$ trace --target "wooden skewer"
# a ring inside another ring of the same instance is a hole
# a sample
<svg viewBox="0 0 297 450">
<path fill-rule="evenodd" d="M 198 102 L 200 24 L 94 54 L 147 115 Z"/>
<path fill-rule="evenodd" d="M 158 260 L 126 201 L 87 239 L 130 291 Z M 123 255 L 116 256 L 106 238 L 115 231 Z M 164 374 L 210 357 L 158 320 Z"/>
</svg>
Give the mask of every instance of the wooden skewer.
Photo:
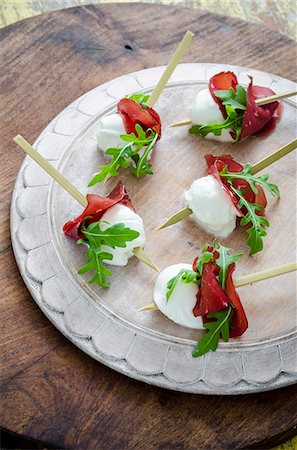
<svg viewBox="0 0 297 450">
<path fill-rule="evenodd" d="M 251 174 L 255 174 L 277 161 L 297 148 L 297 139 L 295 139 L 284 146 L 266 157 L 257 163 L 253 165 L 251 170 Z M 179 222 L 179 221 L 183 220 L 192 214 L 192 210 L 188 207 L 186 207 L 176 213 L 166 220 L 161 226 L 156 229 L 158 231 Z"/>
<path fill-rule="evenodd" d="M 152 107 L 154 106 L 167 83 L 170 77 L 186 51 L 192 40 L 194 36 L 193 32 L 187 31 L 184 36 L 184 37 L 171 59 L 162 76 L 151 94 L 147 103 L 147 106 Z"/>
<path fill-rule="evenodd" d="M 291 263 L 285 264 L 251 274 L 234 280 L 235 287 L 239 287 L 254 283 L 260 281 L 268 279 L 288 273 L 292 272 L 297 270 L 297 262 L 293 262 Z M 146 305 L 137 311 L 143 311 L 158 310 L 158 306 L 154 303 Z"/>
<path fill-rule="evenodd" d="M 84 207 L 86 207 L 88 203 L 86 197 L 71 184 L 63 175 L 44 158 L 20 135 L 18 135 L 12 140 L 21 148 L 41 167 L 64 189 L 76 200 Z M 157 267 L 151 259 L 145 252 L 141 247 L 136 247 L 133 252 L 136 257 L 143 262 L 155 270 L 160 272 Z"/>
<path fill-rule="evenodd" d="M 186 125 L 192 125 L 192 121 L 189 119 L 184 119 L 186 120 L 179 121 L 174 123 L 168 126 L 171 128 L 176 127 L 188 126 Z"/>
<path fill-rule="evenodd" d="M 274 94 L 274 95 L 262 98 L 255 100 L 258 106 L 262 106 L 277 101 L 296 95 L 297 95 L 297 90 L 291 90 L 286 92 L 278 94 Z M 184 120 L 180 121 L 178 121 L 168 126 L 171 127 L 178 127 L 190 125 L 192 124 L 191 120 L 187 119 Z"/>
<path fill-rule="evenodd" d="M 261 271 L 239 278 L 234 280 L 235 287 L 239 287 L 254 283 L 260 281 L 268 279 L 288 273 L 292 272 L 297 270 L 297 262 L 293 262 L 278 266 Z"/>
<path fill-rule="evenodd" d="M 156 231 L 158 231 L 162 229 L 172 225 L 181 221 L 185 219 L 193 213 L 193 211 L 188 207 L 186 207 L 171 216 L 163 224 L 157 228 L 156 227 Z"/>
<path fill-rule="evenodd" d="M 288 98 L 297 94 L 297 90 L 296 89 L 294 90 L 286 91 L 286 92 L 278 94 L 274 94 L 274 95 L 262 98 L 256 100 L 257 105 L 261 106 L 278 101 L 283 99 Z"/>
<path fill-rule="evenodd" d="M 258 163 L 254 164 L 251 170 L 251 174 L 255 174 L 272 164 L 288 154 L 293 151 L 297 148 L 297 139 L 294 139 L 294 140 L 284 146 L 271 154 L 264 158 L 260 161 Z"/>
</svg>

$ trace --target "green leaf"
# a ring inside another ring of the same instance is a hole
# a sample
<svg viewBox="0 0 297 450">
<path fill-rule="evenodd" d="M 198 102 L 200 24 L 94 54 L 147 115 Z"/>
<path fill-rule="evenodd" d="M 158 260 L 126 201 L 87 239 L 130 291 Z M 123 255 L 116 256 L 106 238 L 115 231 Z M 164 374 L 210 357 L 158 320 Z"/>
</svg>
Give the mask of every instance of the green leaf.
<svg viewBox="0 0 297 450">
<path fill-rule="evenodd" d="M 108 260 L 112 260 L 113 256 L 111 254 L 104 252 L 98 252 L 94 251 L 90 252 L 90 246 L 87 255 L 90 261 L 83 267 L 78 271 L 79 274 L 83 274 L 91 271 L 95 271 L 95 275 L 89 280 L 89 283 L 95 283 L 107 289 L 110 285 L 110 282 L 105 279 L 112 275 L 111 271 L 104 266 L 104 261 Z M 87 243 L 84 244 L 88 245 Z"/>
<path fill-rule="evenodd" d="M 139 157 L 136 164 L 135 168 L 131 169 L 132 173 L 138 177 L 138 178 L 146 174 L 154 174 L 151 170 L 152 165 L 148 162 L 148 158 L 156 143 L 158 136 L 156 132 L 153 136 L 153 138 L 149 144 L 144 151 L 142 156 L 137 155 L 135 155 Z"/>
<path fill-rule="evenodd" d="M 188 269 L 181 269 L 179 273 L 174 277 L 169 280 L 167 284 L 166 301 L 167 302 L 168 302 L 179 280 L 187 284 L 193 282 L 199 285 L 199 281 L 197 279 L 197 274 L 195 271 Z"/>
<path fill-rule="evenodd" d="M 220 271 L 218 276 L 218 280 L 221 285 L 223 290 L 225 290 L 226 279 L 227 277 L 228 269 L 230 265 L 237 262 L 243 255 L 243 253 L 235 254 L 231 254 L 229 253 L 233 250 L 231 249 L 226 247 L 219 243 L 218 243 L 216 247 L 216 249 L 219 253 L 219 257 L 220 258 L 216 259 L 216 264 L 220 267 Z"/>
<path fill-rule="evenodd" d="M 274 197 L 279 197 L 280 193 L 277 185 L 268 182 L 269 174 L 263 174 L 257 177 L 250 173 L 253 167 L 250 163 L 246 164 L 241 172 L 228 172 L 227 167 L 228 166 L 224 166 L 223 170 L 220 172 L 220 176 L 226 178 L 230 182 L 235 179 L 242 179 L 248 182 L 251 188 L 256 196 L 258 194 L 258 190 L 256 184 L 257 184 L 268 190 Z"/>
<path fill-rule="evenodd" d="M 236 194 L 239 199 L 239 208 L 246 207 L 247 212 L 240 222 L 241 226 L 249 225 L 247 232 L 248 236 L 247 243 L 250 248 L 250 254 L 255 254 L 263 249 L 263 239 L 267 234 L 263 227 L 269 227 L 269 223 L 266 217 L 260 216 L 256 212 L 264 209 L 260 205 L 256 205 L 246 200 L 244 196 L 245 191 L 237 189 L 232 186 L 232 181 L 235 179 L 242 179 L 248 182 L 248 183 L 255 195 L 259 194 L 258 193 L 257 185 L 261 186 L 266 189 L 275 197 L 279 197 L 280 193 L 277 185 L 268 182 L 269 174 L 264 174 L 257 177 L 251 174 L 252 164 L 246 164 L 241 172 L 228 172 L 226 165 L 220 173 L 220 176 L 228 181 L 230 185 L 230 189 Z"/>
<path fill-rule="evenodd" d="M 237 142 L 240 138 L 242 127 L 243 112 L 241 111 L 237 112 L 232 106 L 226 104 L 225 109 L 226 107 L 227 118 L 222 123 L 218 124 L 193 125 L 189 130 L 189 133 L 192 134 L 204 137 L 208 134 L 212 133 L 217 136 L 221 135 L 223 129 L 229 129 L 233 130 L 236 134 L 236 140 Z"/>
<path fill-rule="evenodd" d="M 103 244 L 112 248 L 118 247 L 122 248 L 126 247 L 126 242 L 132 241 L 138 237 L 140 233 L 136 231 L 126 227 L 123 223 L 119 223 L 115 224 L 103 231 L 100 228 L 100 222 L 94 222 L 89 225 L 88 228 L 82 227 L 82 231 L 84 235 L 89 241 L 91 237 L 98 243 Z"/>
<path fill-rule="evenodd" d="M 124 96 L 126 97 L 124 98 L 128 98 L 135 101 L 141 105 L 144 110 L 146 108 L 146 104 L 150 96 L 143 93 L 135 93 L 133 94 Z"/>
<path fill-rule="evenodd" d="M 235 109 L 244 110 L 242 111 L 246 110 L 246 90 L 243 86 L 239 85 L 236 86 L 236 91 L 232 87 L 228 90 L 220 90 L 214 91 L 214 95 L 220 99 L 221 99 L 224 106 L 228 105 Z"/>
<path fill-rule="evenodd" d="M 208 251 L 207 250 L 203 250 L 203 252 L 199 258 L 197 263 L 196 266 L 196 270 L 200 277 L 202 277 L 202 275 L 204 264 L 209 262 L 213 257 L 213 253 Z"/>
<path fill-rule="evenodd" d="M 230 189 L 238 196 L 239 200 L 238 206 L 240 209 L 244 206 L 246 208 L 247 212 L 240 222 L 241 226 L 249 225 L 249 227 L 246 231 L 248 235 L 247 243 L 250 249 L 250 254 L 252 255 L 257 253 L 263 249 L 263 239 L 267 234 L 263 227 L 269 227 L 269 223 L 266 217 L 260 216 L 255 212 L 264 210 L 260 205 L 256 205 L 246 200 L 244 196 L 244 191 L 236 189 L 231 185 Z"/>
<path fill-rule="evenodd" d="M 147 174 L 153 174 L 151 169 L 152 165 L 148 163 L 148 157 L 153 149 L 158 137 L 157 133 L 150 129 L 144 131 L 140 125 L 136 124 L 135 128 L 137 135 L 134 133 L 120 135 L 120 138 L 128 144 L 120 148 L 113 148 L 107 149 L 105 153 L 113 157 L 112 158 L 109 164 L 99 167 L 100 172 L 95 175 L 88 185 L 89 187 L 107 180 L 112 177 L 115 177 L 119 175 L 118 171 L 120 168 L 129 169 L 135 176 L 140 177 Z M 139 151 L 145 147 L 145 149 L 142 156 L 140 158 Z"/>
<path fill-rule="evenodd" d="M 87 247 L 87 264 L 78 271 L 79 274 L 83 274 L 93 270 L 96 274 L 88 281 L 91 283 L 96 283 L 105 288 L 110 287 L 110 282 L 105 278 L 111 276 L 112 272 L 104 266 L 105 260 L 112 260 L 113 255 L 102 250 L 102 245 L 108 246 L 112 248 L 119 247 L 126 247 L 126 242 L 133 240 L 139 236 L 139 232 L 126 228 L 123 223 L 116 224 L 103 231 L 100 227 L 100 222 L 93 222 L 88 227 L 82 226 L 82 232 L 84 236 L 84 239 L 79 239 L 76 244 L 80 245 L 85 244 Z"/>
<path fill-rule="evenodd" d="M 220 337 L 226 342 L 229 340 L 230 321 L 232 314 L 232 308 L 230 304 L 226 309 L 218 311 L 207 315 L 207 319 L 215 319 L 217 320 L 204 323 L 203 327 L 208 330 L 202 337 L 198 342 L 195 349 L 192 354 L 193 357 L 199 357 L 211 350 L 212 351 L 216 351 Z"/>
<path fill-rule="evenodd" d="M 102 182 L 110 178 L 110 177 L 114 177 L 118 176 L 118 170 L 120 167 L 127 168 L 131 165 L 128 160 L 133 153 L 132 149 L 131 144 L 127 144 L 127 145 L 121 148 L 110 148 L 106 150 L 106 154 L 112 156 L 110 163 L 106 165 L 100 166 L 99 167 L 100 172 L 96 174 L 88 184 L 89 187 Z"/>
</svg>

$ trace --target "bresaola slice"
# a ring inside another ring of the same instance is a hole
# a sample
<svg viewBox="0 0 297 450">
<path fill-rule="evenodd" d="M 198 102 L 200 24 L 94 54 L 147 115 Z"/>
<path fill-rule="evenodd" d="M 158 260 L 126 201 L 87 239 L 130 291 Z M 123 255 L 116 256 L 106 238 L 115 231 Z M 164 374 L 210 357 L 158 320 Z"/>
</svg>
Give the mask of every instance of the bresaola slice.
<svg viewBox="0 0 297 450">
<path fill-rule="evenodd" d="M 66 235 L 76 240 L 83 237 L 80 228 L 83 222 L 87 226 L 92 223 L 98 222 L 106 211 L 110 208 L 117 204 L 121 204 L 128 207 L 134 211 L 134 209 L 125 187 L 121 180 L 114 189 L 110 193 L 107 197 L 102 197 L 98 195 L 93 194 L 89 194 L 86 196 L 88 204 L 81 215 L 76 218 L 69 221 L 64 225 L 63 230 Z"/>
<path fill-rule="evenodd" d="M 250 82 L 246 91 L 247 99 L 246 109 L 243 114 L 242 123 L 242 128 L 240 136 L 240 140 L 248 137 L 252 135 L 257 135 L 265 131 L 272 131 L 281 114 L 281 106 L 279 102 L 274 102 L 267 105 L 259 106 L 256 102 L 257 99 L 273 95 L 276 93 L 269 88 L 253 85 L 253 79 L 250 75 Z M 215 95 L 215 91 L 220 90 L 224 90 L 228 91 L 232 87 L 235 91 L 238 84 L 237 76 L 232 72 L 228 71 L 217 74 L 210 78 L 208 87 L 213 98 L 218 105 L 225 119 L 227 116 L 226 109 L 221 100 Z"/>
<path fill-rule="evenodd" d="M 224 291 L 217 278 L 221 269 L 216 263 L 216 260 L 219 256 L 219 250 L 214 250 L 214 248 L 209 246 L 207 250 L 213 253 L 213 257 L 210 262 L 204 264 L 202 274 L 201 286 L 198 291 L 196 297 L 197 301 L 192 313 L 195 317 L 202 316 L 203 322 L 206 323 L 211 321 L 207 316 L 208 314 L 223 310 L 231 304 L 233 311 L 230 324 L 230 337 L 237 337 L 242 335 L 248 327 L 248 321 L 239 297 L 235 289 L 232 275 L 235 269 L 235 263 L 230 264 L 228 268 L 225 287 Z M 196 258 L 193 265 L 194 271 L 199 258 Z"/>
<path fill-rule="evenodd" d="M 239 173 L 243 170 L 243 166 L 239 163 L 235 161 L 231 155 L 225 155 L 215 156 L 208 154 L 204 156 L 206 161 L 208 169 L 208 173 L 212 175 L 221 182 L 223 189 L 227 192 L 235 206 L 239 212 L 239 215 L 243 216 L 245 213 L 244 208 L 238 208 L 238 200 L 236 196 L 230 189 L 230 185 L 228 181 L 224 178 L 220 177 L 220 173 L 226 165 L 229 172 L 234 172 Z M 257 215 L 265 216 L 265 208 L 267 205 L 267 199 L 264 191 L 261 186 L 257 185 L 258 194 L 256 195 L 252 190 L 248 182 L 245 180 L 238 178 L 232 180 L 232 185 L 237 189 L 244 190 L 244 197 L 251 203 L 261 206 L 264 209 L 257 211 Z"/>
<path fill-rule="evenodd" d="M 222 100 L 217 97 L 214 93 L 215 91 L 220 90 L 224 90 L 228 91 L 231 87 L 235 90 L 238 83 L 236 75 L 233 72 L 230 71 L 226 72 L 219 72 L 221 73 L 215 75 L 211 78 L 210 78 L 208 87 L 211 94 L 215 102 L 218 104 L 221 111 L 225 119 L 227 117 L 226 110 L 225 106 L 222 104 Z"/>
<path fill-rule="evenodd" d="M 267 97 L 275 94 L 275 92 L 268 88 L 253 85 L 253 79 L 254 78 L 250 77 L 250 83 L 247 89 L 247 102 L 246 109 L 243 116 L 242 129 L 240 138 L 243 139 L 251 135 L 257 134 L 261 131 L 267 126 L 269 126 L 269 122 L 273 120 L 276 124 L 276 118 L 280 117 L 280 112 L 276 113 L 277 108 L 280 104 L 279 102 L 275 102 L 262 106 L 258 106 L 255 100 L 265 97 Z"/>
<path fill-rule="evenodd" d="M 204 265 L 202 279 L 202 283 L 200 288 L 197 294 L 197 301 L 193 311 L 195 317 L 199 316 L 206 317 L 207 314 L 212 313 L 225 308 L 228 306 L 228 298 L 226 294 L 222 289 L 216 277 L 218 275 L 218 271 L 214 265 L 210 262 L 205 264 Z"/>
<path fill-rule="evenodd" d="M 158 141 L 161 137 L 161 121 L 159 115 L 153 108 L 147 107 L 143 108 L 140 104 L 131 99 L 125 98 L 119 101 L 117 106 L 118 112 L 121 115 L 127 134 L 136 133 L 135 126 L 137 123 L 141 126 L 144 131 L 151 129 L 158 134 Z"/>
<path fill-rule="evenodd" d="M 235 269 L 235 264 L 233 263 L 228 267 L 228 271 L 227 275 L 225 292 L 235 309 L 232 316 L 231 322 L 230 337 L 232 338 L 240 336 L 245 332 L 248 327 L 248 321 L 244 310 L 242 305 L 238 294 L 236 291 L 233 280 L 233 273 Z"/>
</svg>

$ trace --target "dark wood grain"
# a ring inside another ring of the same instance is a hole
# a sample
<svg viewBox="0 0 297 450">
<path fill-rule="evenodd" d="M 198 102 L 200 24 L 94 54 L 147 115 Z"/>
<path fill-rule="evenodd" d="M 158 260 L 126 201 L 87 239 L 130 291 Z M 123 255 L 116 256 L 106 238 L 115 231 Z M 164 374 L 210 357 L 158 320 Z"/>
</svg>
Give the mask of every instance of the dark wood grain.
<svg viewBox="0 0 297 450">
<path fill-rule="evenodd" d="M 208 397 L 170 392 L 129 379 L 95 362 L 67 341 L 39 311 L 23 283 L 13 257 L 9 234 L 9 209 L 13 184 L 24 156 L 12 144 L 12 137 L 19 132 L 32 142 L 55 115 L 76 98 L 95 86 L 125 73 L 165 63 L 187 28 L 196 33 L 196 37 L 184 60 L 188 62 L 206 61 L 244 65 L 275 73 L 293 80 L 296 76 L 295 65 L 296 44 L 285 37 L 252 24 L 191 10 L 154 5 L 114 4 L 75 8 L 33 18 L 0 30 L 2 74 L 1 123 L 1 214 L 0 245 L 2 343 L 1 375 L 2 387 L 1 425 L 12 431 L 48 443 L 58 448 L 64 447 L 76 449 L 234 449 L 251 447 L 260 448 L 263 442 L 272 446 L 296 433 L 296 388 L 292 386 L 281 390 L 254 395 L 231 397 Z"/>
</svg>

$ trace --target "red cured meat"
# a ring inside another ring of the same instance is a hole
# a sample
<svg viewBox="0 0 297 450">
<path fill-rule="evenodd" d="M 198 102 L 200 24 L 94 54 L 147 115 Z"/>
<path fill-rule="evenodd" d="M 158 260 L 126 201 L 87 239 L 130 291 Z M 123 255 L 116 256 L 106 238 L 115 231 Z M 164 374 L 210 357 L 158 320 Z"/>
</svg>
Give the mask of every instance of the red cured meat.
<svg viewBox="0 0 297 450">
<path fill-rule="evenodd" d="M 193 315 L 196 317 L 201 316 L 204 323 L 214 320 L 207 317 L 208 314 L 221 310 L 226 309 L 230 303 L 233 308 L 232 318 L 230 324 L 230 337 L 237 337 L 242 335 L 248 327 L 248 321 L 239 297 L 235 289 L 233 278 L 233 273 L 235 269 L 235 263 L 232 263 L 228 268 L 226 280 L 225 291 L 223 290 L 216 277 L 219 273 L 220 267 L 214 263 L 219 256 L 219 252 L 209 246 L 207 250 L 213 253 L 213 257 L 211 261 L 203 265 L 202 279 L 201 286 L 196 296 L 196 303 L 193 309 Z M 194 272 L 199 258 L 195 258 L 193 265 Z"/>
<path fill-rule="evenodd" d="M 235 90 L 238 83 L 237 77 L 236 76 L 233 72 L 229 71 L 227 72 L 221 72 L 213 76 L 209 81 L 209 89 L 212 96 L 215 101 L 219 106 L 222 113 L 225 119 L 227 116 L 225 107 L 222 103 L 222 100 L 215 96 L 214 92 L 218 90 L 226 90 L 228 91 L 231 87 Z"/>
<path fill-rule="evenodd" d="M 117 204 L 121 204 L 128 207 L 133 210 L 134 210 L 133 206 L 123 183 L 119 182 L 106 198 L 98 195 L 93 194 L 89 194 L 86 196 L 88 204 L 81 215 L 76 218 L 69 221 L 64 225 L 63 230 L 66 235 L 76 240 L 83 237 L 83 235 L 80 230 L 82 222 L 87 226 L 91 223 L 99 221 L 103 215 L 108 209 Z"/>
<path fill-rule="evenodd" d="M 253 86 L 253 80 L 250 76 L 250 83 L 247 89 L 247 102 L 246 109 L 243 116 L 242 129 L 240 139 L 243 139 L 251 135 L 256 134 L 265 128 L 272 119 L 275 121 L 274 114 L 279 106 L 279 102 L 275 102 L 262 106 L 258 106 L 255 100 L 265 97 L 270 96 L 275 94 L 275 92 L 268 88 L 257 86 Z M 279 111 L 276 115 L 279 116 Z"/>
<path fill-rule="evenodd" d="M 231 321 L 230 338 L 241 336 L 245 332 L 248 327 L 248 321 L 244 310 L 239 297 L 235 289 L 232 275 L 235 269 L 235 265 L 233 262 L 228 268 L 228 272 L 226 280 L 226 289 L 225 291 L 228 297 L 232 304 L 236 308 L 232 315 Z"/>
<path fill-rule="evenodd" d="M 210 313 L 215 312 L 219 310 L 224 309 L 229 305 L 228 297 L 220 285 L 216 278 L 216 266 L 209 262 L 204 265 L 202 275 L 202 283 L 200 288 L 197 294 L 197 299 L 195 307 L 193 309 L 193 313 L 195 317 L 200 316 L 205 316 Z"/>
<path fill-rule="evenodd" d="M 121 115 L 127 134 L 135 133 L 137 135 L 135 128 L 135 125 L 138 124 L 142 127 L 144 131 L 151 129 L 157 133 L 158 133 L 158 140 L 161 136 L 161 120 L 158 114 L 153 108 L 147 107 L 144 110 L 141 105 L 135 101 L 127 98 L 124 98 L 119 101 L 117 106 L 119 115 Z"/>
</svg>

